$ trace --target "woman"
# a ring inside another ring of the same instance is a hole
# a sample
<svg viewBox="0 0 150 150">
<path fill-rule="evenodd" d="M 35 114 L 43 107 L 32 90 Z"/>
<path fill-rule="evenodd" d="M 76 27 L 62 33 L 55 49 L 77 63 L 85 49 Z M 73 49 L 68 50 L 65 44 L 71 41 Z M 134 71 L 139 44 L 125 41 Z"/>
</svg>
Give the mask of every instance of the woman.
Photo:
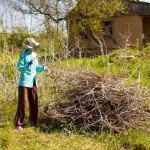
<svg viewBox="0 0 150 150">
<path fill-rule="evenodd" d="M 27 99 L 29 102 L 29 119 L 30 123 L 34 126 L 37 126 L 38 114 L 38 104 L 37 85 L 37 81 L 36 72 L 48 71 L 48 67 L 46 66 L 40 66 L 38 65 L 38 61 L 37 54 L 34 52 L 32 51 L 36 51 L 36 50 L 39 45 L 38 41 L 37 43 L 33 38 L 27 38 L 25 41 L 25 51 L 23 51 L 20 55 L 18 65 L 18 69 L 20 72 L 20 77 L 18 91 L 18 106 L 16 115 L 14 120 L 15 124 L 16 127 L 18 131 L 23 130 L 22 126 L 25 116 L 25 109 Z"/>
</svg>

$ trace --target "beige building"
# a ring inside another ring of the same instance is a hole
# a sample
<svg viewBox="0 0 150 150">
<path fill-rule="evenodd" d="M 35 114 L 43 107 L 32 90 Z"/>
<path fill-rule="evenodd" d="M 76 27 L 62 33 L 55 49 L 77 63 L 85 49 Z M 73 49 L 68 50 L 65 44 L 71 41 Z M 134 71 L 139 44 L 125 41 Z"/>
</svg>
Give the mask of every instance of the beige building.
<svg viewBox="0 0 150 150">
<path fill-rule="evenodd" d="M 129 10 L 129 14 L 123 14 L 119 16 L 115 16 L 106 20 L 103 22 L 107 28 L 109 32 L 109 35 L 105 34 L 103 37 L 104 41 L 103 45 L 103 49 L 111 50 L 113 49 L 120 48 L 135 49 L 137 48 L 142 49 L 145 45 L 146 47 L 146 43 L 150 42 L 150 3 L 134 1 L 130 1 L 126 3 Z M 84 51 L 92 53 L 101 53 L 100 46 L 97 46 L 91 37 L 89 37 L 81 33 L 78 33 L 78 36 L 73 33 L 72 29 L 70 24 L 68 29 L 69 37 L 68 41 L 69 47 L 69 49 L 72 50 L 79 49 L 80 48 L 82 52 Z"/>
</svg>

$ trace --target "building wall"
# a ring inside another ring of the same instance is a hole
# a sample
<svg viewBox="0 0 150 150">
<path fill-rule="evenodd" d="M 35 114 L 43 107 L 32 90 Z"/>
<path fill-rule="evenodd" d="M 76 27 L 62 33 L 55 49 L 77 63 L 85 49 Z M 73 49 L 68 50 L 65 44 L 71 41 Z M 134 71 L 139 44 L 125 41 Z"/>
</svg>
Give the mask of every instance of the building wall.
<svg viewBox="0 0 150 150">
<path fill-rule="evenodd" d="M 92 50 L 99 49 L 99 48 L 94 42 L 92 38 L 90 37 L 86 39 L 81 39 L 80 34 L 79 36 L 79 32 L 74 30 L 75 28 L 71 25 L 69 25 L 68 31 L 69 35 L 68 40 L 69 45 L 69 49 L 71 49 L 71 50 L 75 48 L 85 49 Z"/>
<path fill-rule="evenodd" d="M 104 39 L 107 47 L 107 49 L 122 48 L 138 48 L 142 49 L 145 44 L 150 41 L 150 3 L 143 2 L 137 1 L 126 0 L 127 2 L 126 6 L 128 14 L 111 18 L 111 19 L 113 22 L 113 33 L 112 35 L 115 40 L 116 40 L 117 44 L 117 46 L 110 37 Z M 68 40 L 69 48 L 71 49 L 76 47 L 85 48 L 86 48 L 94 52 L 97 50 L 98 52 L 100 51 L 100 47 L 99 47 L 94 43 L 92 38 L 86 39 L 85 40 L 81 39 L 80 38 L 79 36 L 74 34 L 73 31 L 72 25 L 70 23 L 69 28 L 69 42 Z M 100 33 L 96 32 L 95 32 L 97 36 L 98 37 Z"/>
<path fill-rule="evenodd" d="M 74 28 L 70 25 L 69 24 L 68 34 L 69 32 L 68 42 L 69 50 L 80 49 L 81 51 L 92 52 L 90 53 L 101 54 L 102 52 L 100 46 L 99 46 L 95 43 L 91 37 L 89 37 L 86 39 L 81 39 L 81 38 L 77 31 L 74 31 Z M 108 49 L 114 47 L 113 43 L 111 39 L 107 39 L 109 40 L 105 41 L 106 43 L 106 45 Z M 100 33 L 96 32 L 95 31 L 95 34 L 98 38 L 100 35 Z M 106 53 L 105 51 L 104 53 Z"/>
<path fill-rule="evenodd" d="M 129 46 L 129 48 L 135 47 L 135 48 L 139 46 L 140 50 L 142 47 L 142 17 L 138 15 L 129 15 L 127 16 L 123 16 L 115 17 L 113 21 L 113 26 L 114 38 L 116 39 L 118 46 L 123 48 L 127 46 Z"/>
<path fill-rule="evenodd" d="M 108 50 L 110 49 L 119 48 L 138 48 L 142 49 L 142 17 L 138 15 L 128 15 L 126 16 L 119 16 L 111 18 L 112 22 L 113 36 L 117 43 L 117 45 L 116 46 L 111 38 L 104 39 Z M 74 32 L 74 28 L 70 25 L 68 30 L 69 34 L 68 42 L 69 44 L 69 49 L 72 49 L 76 47 L 80 47 L 80 49 L 86 49 L 93 52 L 101 54 L 100 48 L 95 43 L 92 38 L 85 39 L 81 39 L 78 33 L 79 32 Z M 100 34 L 100 33 L 96 33 L 98 37 Z"/>
</svg>

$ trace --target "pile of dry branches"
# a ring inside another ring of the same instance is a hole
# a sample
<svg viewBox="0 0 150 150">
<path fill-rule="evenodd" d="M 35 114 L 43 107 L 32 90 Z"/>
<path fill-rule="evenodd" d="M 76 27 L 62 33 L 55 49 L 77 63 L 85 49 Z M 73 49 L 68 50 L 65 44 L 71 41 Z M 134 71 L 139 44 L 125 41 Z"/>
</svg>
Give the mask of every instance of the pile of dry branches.
<svg viewBox="0 0 150 150">
<path fill-rule="evenodd" d="M 140 85 L 142 84 L 135 83 L 131 85 L 124 85 L 124 80 L 120 78 L 107 75 L 100 75 L 96 73 L 83 70 L 79 71 L 73 72 L 65 79 L 64 77 L 61 78 L 70 81 L 66 84 L 73 84 L 70 89 L 65 90 L 61 90 L 66 98 L 65 101 L 57 103 L 46 113 L 51 117 L 59 120 L 63 122 L 68 122 L 71 126 L 79 128 L 85 127 L 90 130 L 107 129 L 117 131 L 121 131 L 127 128 L 134 128 L 145 127 L 150 117 L 150 114 L 145 110 L 146 108 L 147 101 L 149 101 L 148 92 L 145 88 Z"/>
</svg>

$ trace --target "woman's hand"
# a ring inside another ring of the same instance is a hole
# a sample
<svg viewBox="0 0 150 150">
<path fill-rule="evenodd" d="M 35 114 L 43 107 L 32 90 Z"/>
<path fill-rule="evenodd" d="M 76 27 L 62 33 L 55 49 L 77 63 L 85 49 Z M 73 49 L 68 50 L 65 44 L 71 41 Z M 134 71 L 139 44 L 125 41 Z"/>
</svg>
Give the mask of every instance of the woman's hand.
<svg viewBox="0 0 150 150">
<path fill-rule="evenodd" d="M 49 74 L 50 73 L 50 69 L 46 66 L 44 66 L 44 71 L 45 71 Z"/>
<path fill-rule="evenodd" d="M 33 64 L 33 60 L 32 60 L 28 63 L 28 67 L 29 67 Z"/>
</svg>

